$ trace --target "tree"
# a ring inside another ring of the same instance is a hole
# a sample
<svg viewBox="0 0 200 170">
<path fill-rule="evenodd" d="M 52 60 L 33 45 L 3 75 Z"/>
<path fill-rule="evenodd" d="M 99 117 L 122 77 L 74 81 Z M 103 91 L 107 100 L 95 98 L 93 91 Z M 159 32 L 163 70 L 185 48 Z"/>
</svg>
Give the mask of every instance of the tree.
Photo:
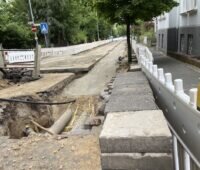
<svg viewBox="0 0 200 170">
<path fill-rule="evenodd" d="M 113 25 L 106 19 L 98 15 L 97 16 L 97 11 L 94 5 L 97 0 L 61 0 L 57 1 L 53 0 L 31 0 L 35 22 L 36 23 L 44 22 L 48 22 L 49 26 L 49 32 L 48 37 L 51 43 L 57 46 L 62 46 L 82 43 L 86 42 L 90 42 L 98 40 L 98 36 L 97 32 L 99 32 L 100 39 L 105 39 L 109 37 L 112 33 L 117 36 L 123 32 L 121 27 L 115 27 L 115 31 L 110 31 L 113 29 Z M 29 21 L 32 21 L 29 9 L 28 0 L 0 0 L 0 43 L 3 43 L 4 48 L 33 48 L 35 45 L 34 39 L 34 35 L 31 31 L 31 26 Z M 39 28 L 37 34 L 39 38 L 39 43 L 43 45 L 44 43 L 44 36 L 40 33 Z"/>
<path fill-rule="evenodd" d="M 128 58 L 129 64 L 132 60 L 132 50 L 130 36 L 130 28 L 131 24 L 133 24 L 139 19 L 146 21 L 152 20 L 152 18 L 157 16 L 161 14 L 166 11 L 168 11 L 172 8 L 178 4 L 173 0 L 121 0 L 100 0 L 96 2 L 96 6 L 100 14 L 109 19 L 111 22 L 115 23 L 126 24 L 127 46 L 128 44 Z"/>
<path fill-rule="evenodd" d="M 0 43 L 2 43 L 5 49 L 6 48 L 22 48 L 20 47 L 27 48 L 31 48 L 32 40 L 31 36 L 31 32 L 27 26 L 24 26 L 24 23 L 21 21 L 19 16 L 15 15 L 11 12 L 12 7 L 10 3 L 0 2 Z"/>
</svg>

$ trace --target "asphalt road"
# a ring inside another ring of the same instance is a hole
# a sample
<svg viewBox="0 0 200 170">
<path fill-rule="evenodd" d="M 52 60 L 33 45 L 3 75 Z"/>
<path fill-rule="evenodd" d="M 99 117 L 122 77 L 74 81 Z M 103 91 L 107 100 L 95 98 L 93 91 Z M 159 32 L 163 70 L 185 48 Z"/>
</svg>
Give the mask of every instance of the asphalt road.
<svg viewBox="0 0 200 170">
<path fill-rule="evenodd" d="M 189 89 L 193 88 L 197 88 L 199 81 L 200 73 L 200 69 L 191 65 L 184 63 L 173 58 L 167 56 L 161 52 L 156 51 L 155 49 L 151 49 L 153 53 L 154 59 L 154 63 L 157 64 L 159 68 L 163 68 L 165 73 L 169 72 L 172 73 L 173 77 L 173 79 L 183 79 L 183 82 L 184 90 L 187 94 L 189 93 Z"/>
</svg>

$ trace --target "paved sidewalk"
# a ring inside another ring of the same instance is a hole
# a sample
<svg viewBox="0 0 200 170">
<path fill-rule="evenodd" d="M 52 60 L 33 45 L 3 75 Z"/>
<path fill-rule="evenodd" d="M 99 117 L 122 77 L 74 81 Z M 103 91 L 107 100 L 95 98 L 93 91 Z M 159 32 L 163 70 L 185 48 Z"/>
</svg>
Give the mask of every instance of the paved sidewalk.
<svg viewBox="0 0 200 170">
<path fill-rule="evenodd" d="M 126 73 L 118 74 L 114 83 L 114 88 L 111 95 L 109 102 L 106 105 L 105 113 L 114 112 L 138 111 L 145 110 L 154 110 L 158 109 L 158 108 L 155 103 L 152 91 L 147 80 L 147 79 L 143 73 L 138 71 L 139 72 L 130 72 Z"/>
<path fill-rule="evenodd" d="M 41 79 L 34 81 L 29 82 L 24 84 L 19 85 L 15 85 L 11 87 L 4 89 L 0 91 L 0 98 L 5 98 L 7 99 L 15 97 L 30 96 L 45 92 L 57 92 L 63 88 L 72 81 L 75 77 L 76 76 L 72 73 L 64 73 L 62 74 L 43 74 Z"/>
<path fill-rule="evenodd" d="M 91 70 L 97 62 L 101 60 L 101 59 L 109 54 L 121 41 L 116 41 L 94 49 L 75 55 L 64 55 L 61 57 L 53 56 L 55 57 L 47 57 L 42 60 L 41 65 L 41 72 L 44 73 L 56 73 L 71 72 L 76 73 L 83 72 L 87 72 Z"/>
<path fill-rule="evenodd" d="M 105 109 L 106 117 L 99 139 L 100 140 L 101 160 L 102 170 L 128 170 L 132 169 L 149 170 L 172 170 L 171 143 L 171 134 L 169 130 L 162 111 L 158 109 L 154 99 L 152 91 L 145 75 L 140 70 L 135 72 L 130 72 L 118 74 L 113 84 L 113 89 L 110 97 Z"/>
<path fill-rule="evenodd" d="M 154 57 L 154 63 L 158 65 L 159 68 L 164 68 L 165 73 L 170 72 L 172 73 L 173 77 L 173 79 L 183 79 L 183 83 L 185 92 L 188 94 L 190 88 L 197 88 L 199 80 L 200 74 L 200 69 L 196 67 L 182 62 L 168 56 L 167 57 L 164 53 L 154 50 L 156 49 L 151 49 L 152 52 Z"/>
<path fill-rule="evenodd" d="M 122 41 L 121 43 L 116 46 L 115 47 L 109 54 L 98 62 L 92 70 L 82 77 L 73 81 L 70 85 L 65 88 L 64 95 L 71 96 L 91 95 L 99 95 L 101 91 L 105 88 L 106 84 L 109 82 L 112 77 L 116 75 L 116 70 L 118 66 L 117 62 L 119 56 L 124 56 L 126 51 L 126 46 L 125 41 Z"/>
</svg>

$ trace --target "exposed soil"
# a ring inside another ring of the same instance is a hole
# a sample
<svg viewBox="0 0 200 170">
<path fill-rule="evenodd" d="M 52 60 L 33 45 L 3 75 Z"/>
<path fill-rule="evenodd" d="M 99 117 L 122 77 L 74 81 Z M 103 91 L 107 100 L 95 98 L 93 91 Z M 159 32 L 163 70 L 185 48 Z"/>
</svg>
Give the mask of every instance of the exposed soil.
<svg viewBox="0 0 200 170">
<path fill-rule="evenodd" d="M 10 87 L 13 85 L 15 84 L 13 83 L 8 80 L 4 79 L 0 79 L 0 90 Z"/>
<path fill-rule="evenodd" d="M 7 128 L 5 134 L 19 138 L 23 136 L 23 131 L 28 124 L 34 131 L 38 132 L 38 129 L 30 123 L 30 117 L 44 127 L 48 127 L 52 124 L 54 120 L 58 119 L 66 109 L 70 107 L 73 113 L 73 116 L 63 135 L 68 138 L 62 139 L 48 135 L 44 133 L 30 135 L 19 140 L 17 139 L 8 139 L 8 137 L 0 137 L 0 162 L 0 170 L 25 170 L 29 169 L 38 170 L 53 170 L 57 169 L 70 170 L 101 170 L 100 159 L 100 154 L 98 136 L 100 132 L 101 126 L 97 127 L 97 131 L 82 135 L 68 135 L 70 131 L 78 121 L 80 117 L 83 113 L 87 113 L 88 117 L 93 117 L 97 116 L 98 110 L 98 105 L 101 100 L 99 97 L 100 92 L 103 91 L 106 86 L 110 81 L 113 76 L 115 76 L 117 69 L 119 72 L 126 71 L 127 67 L 126 63 L 122 62 L 119 69 L 118 56 L 124 56 L 125 52 L 125 43 L 121 43 L 118 47 L 113 50 L 110 54 L 97 63 L 95 67 L 86 75 L 77 79 L 62 91 L 54 95 L 46 93 L 42 96 L 32 96 L 30 100 L 37 100 L 48 99 L 54 101 L 62 101 L 68 97 L 72 97 L 76 99 L 75 103 L 66 105 L 49 107 L 47 106 L 36 106 L 20 104 L 13 104 L 3 103 L 3 105 L 0 109 L 0 115 L 1 113 L 1 108 L 5 120 L 7 115 Z M 102 47 L 100 51 L 104 52 Z"/>
<path fill-rule="evenodd" d="M 0 105 L 0 135 L 2 136 L 4 135 L 9 136 L 12 138 L 18 138 L 18 139 L 24 136 L 25 136 L 24 132 L 27 126 L 28 126 L 36 131 L 38 131 L 35 126 L 31 123 L 31 119 L 32 119 L 37 122 L 41 125 L 45 127 L 49 127 L 53 124 L 54 120 L 52 116 L 53 111 L 51 107 L 46 105 L 41 105 L 29 104 L 19 103 L 1 102 Z M 18 99 L 26 101 L 37 101 L 42 99 L 38 97 L 28 96 L 26 97 L 18 98 Z"/>
<path fill-rule="evenodd" d="M 46 136 L 32 136 L 27 138 L 23 138 L 20 140 L 8 140 L 2 137 L 0 141 L 0 151 L 1 155 L 0 160 L 0 170 L 101 170 L 100 166 L 99 147 L 98 139 L 94 136 L 89 135 L 85 136 L 73 136 L 67 139 L 57 140 L 51 137 Z"/>
</svg>

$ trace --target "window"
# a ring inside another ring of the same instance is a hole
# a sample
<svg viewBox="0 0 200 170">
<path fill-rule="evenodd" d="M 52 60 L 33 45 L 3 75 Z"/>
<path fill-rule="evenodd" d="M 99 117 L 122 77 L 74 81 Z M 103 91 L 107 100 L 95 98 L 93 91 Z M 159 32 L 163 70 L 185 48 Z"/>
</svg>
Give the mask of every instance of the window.
<svg viewBox="0 0 200 170">
<path fill-rule="evenodd" d="M 160 41 L 161 43 L 160 38 L 160 33 L 159 35 L 158 42 L 158 46 L 161 47 Z"/>
<path fill-rule="evenodd" d="M 194 0 L 194 7 L 197 7 L 197 0 Z"/>
<path fill-rule="evenodd" d="M 164 48 L 164 34 L 162 34 L 162 43 L 161 41 L 162 45 L 161 43 L 161 48 Z"/>
<path fill-rule="evenodd" d="M 187 3 L 188 1 L 187 0 L 183 0 L 183 10 L 186 11 L 187 11 Z"/>
<path fill-rule="evenodd" d="M 184 44 L 185 38 L 184 34 L 181 34 L 180 37 L 180 52 L 184 52 Z"/>
<path fill-rule="evenodd" d="M 192 51 L 193 41 L 193 35 L 192 34 L 188 34 L 187 45 L 187 54 L 192 55 Z"/>
</svg>

